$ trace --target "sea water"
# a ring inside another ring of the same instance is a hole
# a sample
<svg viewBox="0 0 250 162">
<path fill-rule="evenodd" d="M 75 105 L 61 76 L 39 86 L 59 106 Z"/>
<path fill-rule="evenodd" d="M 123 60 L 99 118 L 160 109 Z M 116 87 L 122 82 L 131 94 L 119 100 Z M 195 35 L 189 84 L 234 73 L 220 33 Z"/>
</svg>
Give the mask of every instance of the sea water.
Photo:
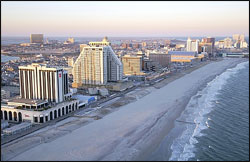
<svg viewBox="0 0 250 162">
<path fill-rule="evenodd" d="M 206 88 L 205 88 L 192 97 L 185 110 L 182 114 L 180 118 L 185 118 L 185 121 L 195 124 L 185 124 L 186 129 L 181 135 L 174 140 L 171 146 L 172 153 L 169 159 L 161 159 L 164 160 L 172 160 L 185 161 L 190 160 L 194 161 L 227 160 L 237 160 L 244 161 L 249 160 L 249 62 L 244 62 L 239 64 L 234 68 L 226 70 L 226 71 L 207 84 Z"/>
</svg>

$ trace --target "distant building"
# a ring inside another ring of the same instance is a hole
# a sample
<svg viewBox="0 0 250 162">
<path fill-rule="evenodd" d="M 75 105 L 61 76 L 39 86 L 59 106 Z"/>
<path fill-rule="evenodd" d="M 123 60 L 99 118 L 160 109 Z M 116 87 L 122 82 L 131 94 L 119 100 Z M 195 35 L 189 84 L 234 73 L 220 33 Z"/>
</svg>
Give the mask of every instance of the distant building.
<svg viewBox="0 0 250 162">
<path fill-rule="evenodd" d="M 198 52 L 199 40 L 198 39 L 196 40 L 192 40 L 191 41 L 190 36 L 187 41 L 187 43 L 186 50 L 189 51 L 194 51 Z"/>
<path fill-rule="evenodd" d="M 234 34 L 233 37 L 233 41 L 239 41 L 237 40 L 244 41 L 246 41 L 244 39 L 244 35 L 243 34 L 239 35 L 241 34 Z"/>
<path fill-rule="evenodd" d="M 137 49 L 140 48 L 141 48 L 141 44 L 137 43 L 135 43 L 134 45 L 133 43 L 133 48 Z"/>
<path fill-rule="evenodd" d="M 171 44 L 171 40 L 165 40 L 165 44 L 166 46 Z"/>
<path fill-rule="evenodd" d="M 67 41 L 72 44 L 75 42 L 74 39 L 75 38 L 68 38 L 68 40 Z"/>
<path fill-rule="evenodd" d="M 215 38 L 209 37 L 205 38 L 203 38 L 202 41 L 202 43 L 211 43 L 212 47 L 212 52 L 213 54 L 215 43 Z"/>
<path fill-rule="evenodd" d="M 142 58 L 143 57 L 139 56 L 126 55 L 122 57 L 123 69 L 124 76 L 125 75 L 142 75 L 145 73 L 142 73 Z"/>
<path fill-rule="evenodd" d="M 121 62 L 112 49 L 110 45 L 110 41 L 109 43 L 106 36 L 102 42 L 89 42 L 89 46 L 83 48 L 79 56 L 76 60 L 73 66 L 73 82 L 72 86 L 74 87 L 78 87 L 83 85 L 103 85 L 107 84 L 108 81 L 118 81 L 122 79 L 122 71 L 123 71 Z"/>
<path fill-rule="evenodd" d="M 241 41 L 240 46 L 240 48 L 247 48 L 248 47 L 248 43 L 246 41 L 242 42 L 244 41 Z"/>
<path fill-rule="evenodd" d="M 238 40 L 234 43 L 234 47 L 238 49 L 241 47 L 241 42 L 242 41 Z"/>
<path fill-rule="evenodd" d="M 233 43 L 231 38 L 228 37 L 224 39 L 224 48 L 232 48 L 232 45 Z"/>
<path fill-rule="evenodd" d="M 147 43 L 146 42 L 142 42 L 142 47 L 146 47 L 147 45 Z"/>
<path fill-rule="evenodd" d="M 211 42 L 205 41 L 207 42 L 200 42 L 199 45 L 198 49 L 198 53 L 206 52 L 210 55 L 214 54 L 213 53 L 213 43 Z"/>
<path fill-rule="evenodd" d="M 42 45 L 43 41 L 43 34 L 31 34 L 30 37 L 30 43 L 41 43 Z"/>
<path fill-rule="evenodd" d="M 126 48 L 124 49 L 128 48 L 128 44 L 124 43 L 123 42 L 121 46 L 123 47 L 121 48 Z"/>
<path fill-rule="evenodd" d="M 239 35 L 241 34 L 235 34 L 233 35 L 234 47 L 237 48 L 247 48 L 248 46 L 247 42 L 245 41 L 244 36 L 243 34 Z"/>
<path fill-rule="evenodd" d="M 171 55 L 171 62 L 193 62 L 198 56 L 197 52 L 187 51 L 170 51 L 167 53 Z"/>
<path fill-rule="evenodd" d="M 156 62 L 161 65 L 161 67 L 165 68 L 166 67 L 170 68 L 171 62 L 171 55 L 169 54 L 154 54 L 150 53 L 149 56 L 149 60 L 151 60 L 155 62 Z"/>
</svg>

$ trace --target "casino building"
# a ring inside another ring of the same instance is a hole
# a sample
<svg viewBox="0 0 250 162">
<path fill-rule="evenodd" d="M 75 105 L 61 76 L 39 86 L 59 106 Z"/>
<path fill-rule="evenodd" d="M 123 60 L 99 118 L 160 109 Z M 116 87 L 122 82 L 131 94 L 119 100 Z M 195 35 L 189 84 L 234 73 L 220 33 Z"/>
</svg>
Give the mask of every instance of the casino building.
<svg viewBox="0 0 250 162">
<path fill-rule="evenodd" d="M 10 99 L 7 103 L 7 105 L 1 104 L 1 119 L 5 120 L 20 121 L 30 121 L 33 123 L 43 123 L 54 119 L 67 114 L 78 109 L 79 101 L 72 98 L 72 94 L 69 90 L 68 79 L 68 72 L 62 68 L 53 66 L 49 66 L 42 64 L 33 63 L 33 64 L 26 66 L 19 66 L 19 76 L 20 92 L 20 96 Z"/>
</svg>

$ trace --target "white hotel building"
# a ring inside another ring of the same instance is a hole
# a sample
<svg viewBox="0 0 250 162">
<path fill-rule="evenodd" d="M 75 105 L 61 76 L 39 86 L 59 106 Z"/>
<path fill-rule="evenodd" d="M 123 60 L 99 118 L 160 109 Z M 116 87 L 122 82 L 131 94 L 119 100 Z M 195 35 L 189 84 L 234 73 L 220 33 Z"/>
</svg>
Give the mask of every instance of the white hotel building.
<svg viewBox="0 0 250 162">
<path fill-rule="evenodd" d="M 195 40 L 190 39 L 190 36 L 187 41 L 186 50 L 187 51 L 194 51 L 198 52 L 199 42 L 201 41 L 197 40 L 199 39 Z"/>
<path fill-rule="evenodd" d="M 64 101 L 65 99 L 71 95 L 71 93 L 69 93 L 68 76 L 68 75 L 67 71 L 66 71 L 61 68 L 53 67 L 47 67 L 46 65 L 40 64 L 35 64 L 33 63 L 32 65 L 24 66 L 19 66 L 20 88 L 20 94 L 21 98 L 28 99 L 35 99 L 46 100 L 49 102 L 56 102 L 56 103 Z"/>
<path fill-rule="evenodd" d="M 69 92 L 68 77 L 68 73 L 63 68 L 57 67 L 47 66 L 43 64 L 39 64 L 33 63 L 32 65 L 24 66 L 19 66 L 19 74 L 20 92 L 20 96 L 9 100 L 6 105 L 2 104 L 1 107 L 1 119 L 6 120 L 17 121 L 22 121 L 26 120 L 37 123 L 43 123 L 47 121 L 52 120 L 63 115 L 65 115 L 72 111 L 78 110 L 79 101 L 71 98 L 73 93 Z"/>
</svg>

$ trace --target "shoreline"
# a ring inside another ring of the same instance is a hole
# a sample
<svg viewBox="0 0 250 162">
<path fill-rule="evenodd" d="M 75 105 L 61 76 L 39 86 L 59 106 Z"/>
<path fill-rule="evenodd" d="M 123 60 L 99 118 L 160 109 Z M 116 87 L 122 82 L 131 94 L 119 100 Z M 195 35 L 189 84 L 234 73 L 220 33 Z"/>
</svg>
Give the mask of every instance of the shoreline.
<svg viewBox="0 0 250 162">
<path fill-rule="evenodd" d="M 172 127 L 168 125 L 168 131 L 166 132 L 170 132 L 174 126 L 175 120 L 178 116 L 185 108 L 185 106 L 193 95 L 190 96 L 190 93 L 189 96 L 191 97 L 185 97 L 184 101 L 186 102 L 182 101 L 182 98 L 178 98 L 179 102 L 178 100 L 175 104 L 175 106 L 178 102 L 178 105 L 181 104 L 180 108 L 176 108 L 176 109 L 171 108 L 166 111 L 163 111 L 160 116 L 155 115 L 158 117 L 153 123 L 152 128 L 153 128 L 154 124 L 157 124 L 157 122 L 162 121 L 166 118 L 168 120 L 173 122 Z M 176 73 L 175 78 L 171 78 L 172 76 L 154 85 L 149 87 L 143 88 L 144 90 L 150 88 L 156 88 L 152 93 L 163 88 L 169 84 L 170 83 L 174 82 L 180 78 L 184 76 L 188 75 L 197 69 L 200 69 L 200 67 L 196 67 L 193 69 L 188 69 L 184 71 L 186 72 Z M 102 154 L 101 156 L 97 156 L 93 159 L 105 160 L 106 159 L 117 159 L 113 156 L 108 156 L 111 154 L 116 154 L 115 150 L 112 152 L 104 152 L 106 153 L 101 152 L 100 154 Z M 139 153 L 140 152 L 133 153 L 133 150 L 131 156 L 127 157 L 121 156 L 123 157 L 118 158 L 119 160 L 122 159 L 135 159 L 140 156 L 138 155 L 139 156 L 134 155 Z M 101 120 L 96 120 L 96 121 L 88 123 L 85 125 L 80 126 L 79 128 L 73 129 L 73 131 L 78 131 L 78 130 L 83 128 L 84 127 L 90 127 L 87 125 L 90 125 L 96 122 L 100 121 Z M 110 113 L 104 115 L 103 118 L 105 118 L 112 115 L 112 114 L 122 110 L 122 108 L 118 107 L 118 108 Z M 133 129 L 136 127 L 132 127 L 132 130 L 128 131 L 126 131 L 130 133 L 125 133 L 126 138 L 127 137 L 131 134 L 137 133 L 137 130 Z M 139 147 L 137 149 L 141 150 L 141 154 L 152 151 L 153 148 L 151 144 L 151 149 L 148 149 L 143 151 L 143 149 Z M 160 141 L 161 141 L 160 138 L 156 138 L 152 142 L 155 148 Z M 139 100 L 133 101 L 125 105 L 122 105 L 123 109 L 127 105 L 129 105 L 140 101 L 140 98 Z M 34 145 L 34 148 L 30 148 L 30 150 L 32 150 L 36 149 L 42 145 L 45 145 L 42 143 L 36 147 Z M 121 142 L 116 141 L 114 145 L 117 147 L 119 146 Z M 210 63 L 215 63 L 210 61 L 209 62 L 205 62 L 205 65 L 201 65 L 202 67 Z M 142 127 L 141 132 L 147 133 L 148 129 L 144 130 Z M 142 99 L 151 94 L 149 93 L 150 94 L 143 95 Z M 59 140 L 59 138 L 57 138 L 53 140 L 55 141 L 50 141 L 53 142 Z M 138 142 L 135 141 L 134 145 L 136 146 Z M 19 154 L 24 154 L 27 152 L 23 152 Z M 165 135 L 161 132 L 161 136 Z M 65 135 L 66 136 L 70 135 L 70 133 Z M 64 135 L 59 137 L 64 138 Z M 209 78 L 211 79 L 212 77 L 216 77 L 214 76 L 213 76 Z M 16 155 L 17 158 L 20 155 Z M 15 156 L 11 158 L 7 160 L 14 158 Z M 172 111 L 175 110 L 179 112 Z M 167 113 L 167 117 L 164 117 L 166 115 Z M 198 90 L 201 87 L 199 86 Z M 29 136 L 28 134 L 26 137 Z M 144 157 L 139 158 L 140 159 Z M 214 61 L 217 62 L 219 61 Z M 228 68 L 227 66 L 226 69 Z M 169 111 L 170 113 L 167 112 Z"/>
<path fill-rule="evenodd" d="M 189 95 L 180 107 L 180 111 L 176 112 L 179 114 L 174 117 L 175 119 L 171 124 L 171 128 L 167 127 L 169 128 L 164 132 L 165 136 L 161 136 L 161 140 L 157 139 L 158 142 L 154 141 L 154 142 L 152 140 L 152 146 L 153 144 L 154 143 L 158 143 L 158 145 L 154 147 L 154 149 L 147 150 L 144 152 L 143 152 L 136 157 L 131 160 L 138 161 L 142 161 L 140 160 L 147 161 L 156 161 L 160 159 L 158 159 L 156 160 L 154 156 L 154 158 L 150 157 L 157 151 L 162 151 L 161 149 L 162 142 L 164 142 L 164 151 L 167 151 L 162 154 L 164 154 L 166 153 L 164 161 L 167 159 L 167 161 L 169 161 L 172 154 L 171 146 L 172 146 L 174 140 L 177 138 L 186 130 L 185 125 L 190 123 L 185 123 L 176 121 L 177 119 L 181 117 L 181 115 L 184 111 L 191 98 L 197 94 L 199 92 L 198 91 L 202 90 L 207 87 L 207 83 L 208 83 L 214 79 L 215 79 L 216 76 L 220 75 L 228 69 L 236 67 L 239 63 L 246 62 L 247 59 L 238 59 L 237 62 L 236 62 L 229 66 L 222 69 L 220 73 L 210 77 L 203 84 L 196 88 L 199 89 L 191 95 Z"/>
</svg>

